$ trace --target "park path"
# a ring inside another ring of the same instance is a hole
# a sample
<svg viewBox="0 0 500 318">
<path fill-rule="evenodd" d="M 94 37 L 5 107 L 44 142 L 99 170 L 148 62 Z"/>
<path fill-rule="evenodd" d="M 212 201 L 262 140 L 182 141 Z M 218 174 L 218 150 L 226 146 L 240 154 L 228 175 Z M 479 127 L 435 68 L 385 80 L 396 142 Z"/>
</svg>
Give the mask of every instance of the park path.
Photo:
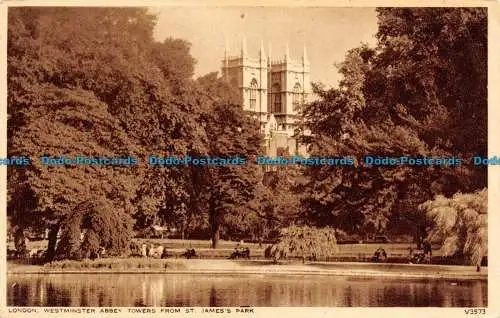
<svg viewBox="0 0 500 318">
<path fill-rule="evenodd" d="M 307 263 L 303 264 L 299 262 L 282 262 L 274 264 L 268 261 L 223 260 L 192 259 L 188 260 L 177 259 L 163 261 L 175 263 L 181 266 L 164 269 L 131 269 L 121 270 L 112 269 L 108 270 L 104 269 L 52 269 L 41 266 L 27 265 L 8 265 L 8 274 L 52 274 L 105 273 L 127 274 L 140 273 L 179 274 L 203 274 L 226 275 L 254 274 L 283 275 L 321 275 L 334 276 L 388 278 L 428 279 L 487 280 L 487 267 L 481 268 L 481 272 L 476 272 L 476 267 L 470 266 L 436 265 L 375 263 L 323 262 Z"/>
<path fill-rule="evenodd" d="M 186 269 L 176 270 L 176 272 L 189 272 L 221 274 L 286 274 L 295 275 L 299 274 L 314 275 L 329 275 L 348 276 L 371 277 L 402 278 L 423 278 L 454 279 L 487 279 L 487 268 L 482 268 L 480 272 L 476 272 L 476 268 L 471 266 L 431 265 L 397 264 L 349 263 L 345 262 L 339 263 L 309 263 L 303 264 L 297 263 L 279 264 L 269 264 L 269 262 L 247 261 L 215 260 L 190 260 L 186 263 Z"/>
</svg>

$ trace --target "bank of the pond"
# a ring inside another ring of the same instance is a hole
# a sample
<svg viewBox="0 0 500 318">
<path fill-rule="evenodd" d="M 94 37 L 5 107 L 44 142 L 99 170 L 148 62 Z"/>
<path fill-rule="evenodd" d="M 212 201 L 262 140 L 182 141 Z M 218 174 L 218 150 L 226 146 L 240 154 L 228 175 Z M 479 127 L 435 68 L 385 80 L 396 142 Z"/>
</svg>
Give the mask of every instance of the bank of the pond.
<svg viewBox="0 0 500 318">
<path fill-rule="evenodd" d="M 337 263 L 315 262 L 302 264 L 295 262 L 284 262 L 276 264 L 268 261 L 201 260 L 121 259 L 103 259 L 92 261 L 67 261 L 50 263 L 43 266 L 31 265 L 21 265 L 8 262 L 8 274 L 68 274 L 91 273 L 144 274 L 148 273 L 155 274 L 184 274 L 247 275 L 275 274 L 292 275 L 330 275 L 360 277 L 375 277 L 421 279 L 432 279 L 487 280 L 487 268 L 482 267 L 480 272 L 476 272 L 476 268 L 471 266 L 427 265 L 405 264 L 393 264 L 385 263 L 381 264 L 365 263 Z"/>
</svg>

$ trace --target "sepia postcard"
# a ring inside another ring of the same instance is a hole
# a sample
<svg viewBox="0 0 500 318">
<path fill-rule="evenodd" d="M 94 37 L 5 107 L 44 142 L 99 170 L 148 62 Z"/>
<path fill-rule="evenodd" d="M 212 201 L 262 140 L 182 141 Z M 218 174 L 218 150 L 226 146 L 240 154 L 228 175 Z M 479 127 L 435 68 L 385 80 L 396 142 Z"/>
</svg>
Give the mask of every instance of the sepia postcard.
<svg viewBox="0 0 500 318">
<path fill-rule="evenodd" d="M 0 125 L 2 145 L 0 156 L 1 317 L 136 317 L 140 316 L 333 317 L 500 317 L 499 293 L 498 213 L 500 149 L 499 136 L 500 4 L 493 1 L 364 2 L 360 1 L 269 1 L 232 3 L 228 1 L 148 2 L 54 2 L 6 1 L 0 5 L 1 38 Z"/>
</svg>

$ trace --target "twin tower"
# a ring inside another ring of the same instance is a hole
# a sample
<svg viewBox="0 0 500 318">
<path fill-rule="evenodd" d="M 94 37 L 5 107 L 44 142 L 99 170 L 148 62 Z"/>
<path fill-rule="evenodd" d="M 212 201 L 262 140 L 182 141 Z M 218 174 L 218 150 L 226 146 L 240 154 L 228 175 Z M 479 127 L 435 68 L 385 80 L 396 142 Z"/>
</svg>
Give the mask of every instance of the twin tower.
<svg viewBox="0 0 500 318">
<path fill-rule="evenodd" d="M 280 155 L 280 149 L 286 149 L 290 155 L 297 154 L 302 152 L 293 135 L 298 115 L 297 111 L 302 104 L 307 101 L 310 93 L 310 67 L 305 46 L 301 60 L 291 60 L 287 42 L 284 58 L 273 60 L 271 54 L 271 47 L 267 57 L 262 42 L 258 58 L 253 58 L 248 55 L 245 40 L 243 38 L 240 53 L 236 55 L 230 55 L 227 45 L 225 51 L 222 67 L 222 77 L 238 89 L 243 107 L 249 114 L 259 119 L 261 126 L 261 131 L 265 137 L 267 155 L 273 156 Z"/>
</svg>

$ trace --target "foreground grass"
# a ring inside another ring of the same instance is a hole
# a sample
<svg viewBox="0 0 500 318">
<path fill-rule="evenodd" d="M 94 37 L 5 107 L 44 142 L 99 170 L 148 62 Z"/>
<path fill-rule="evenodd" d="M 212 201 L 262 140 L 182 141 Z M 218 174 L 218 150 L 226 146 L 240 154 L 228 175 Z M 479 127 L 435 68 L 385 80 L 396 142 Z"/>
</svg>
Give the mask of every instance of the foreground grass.
<svg viewBox="0 0 500 318">
<path fill-rule="evenodd" d="M 211 248 L 211 240 L 192 240 L 170 239 L 158 239 L 154 238 L 150 239 L 134 238 L 133 241 L 140 245 L 144 244 L 159 244 L 171 249 L 180 249 L 193 248 L 197 250 L 215 250 Z M 27 240 L 27 250 L 38 249 L 46 249 L 48 246 L 48 240 Z M 241 242 L 231 241 L 220 240 L 217 250 L 232 250 Z M 261 247 L 256 243 L 248 243 L 244 242 L 243 246 L 248 247 L 252 250 L 257 250 L 264 249 L 267 245 L 263 243 Z M 16 249 L 12 241 L 7 243 L 7 247 L 12 250 Z"/>
<path fill-rule="evenodd" d="M 239 242 L 221 240 L 217 249 L 212 249 L 210 240 L 191 240 L 169 239 L 134 239 L 139 245 L 152 243 L 156 244 L 160 244 L 170 250 L 178 250 L 178 253 L 172 253 L 181 255 L 186 248 L 194 248 L 199 256 L 205 258 L 217 257 L 216 258 L 228 257 Z M 342 244 L 338 245 L 338 249 L 337 256 L 358 256 L 360 253 L 370 257 L 379 246 L 385 249 L 389 255 L 407 256 L 409 252 L 408 247 L 412 246 L 415 250 L 417 245 L 408 243 L 382 243 L 380 244 Z M 251 256 L 264 256 L 264 250 L 269 244 L 260 245 L 253 243 L 244 243 L 242 247 L 248 247 L 251 251 Z M 27 245 L 28 250 L 37 249 L 46 249 L 48 245 L 48 240 L 43 240 L 39 241 L 29 241 Z M 442 256 L 439 246 L 433 246 L 433 255 L 438 256 Z M 9 242 L 6 246 L 10 249 L 14 249 L 13 243 Z"/>
<path fill-rule="evenodd" d="M 163 259 L 141 258 L 104 258 L 106 259 L 92 260 L 87 259 L 80 261 L 66 260 L 47 263 L 42 268 L 53 270 L 100 270 L 106 271 L 115 270 L 167 270 L 176 269 L 174 270 L 186 269 L 186 261 L 181 259 Z"/>
</svg>

